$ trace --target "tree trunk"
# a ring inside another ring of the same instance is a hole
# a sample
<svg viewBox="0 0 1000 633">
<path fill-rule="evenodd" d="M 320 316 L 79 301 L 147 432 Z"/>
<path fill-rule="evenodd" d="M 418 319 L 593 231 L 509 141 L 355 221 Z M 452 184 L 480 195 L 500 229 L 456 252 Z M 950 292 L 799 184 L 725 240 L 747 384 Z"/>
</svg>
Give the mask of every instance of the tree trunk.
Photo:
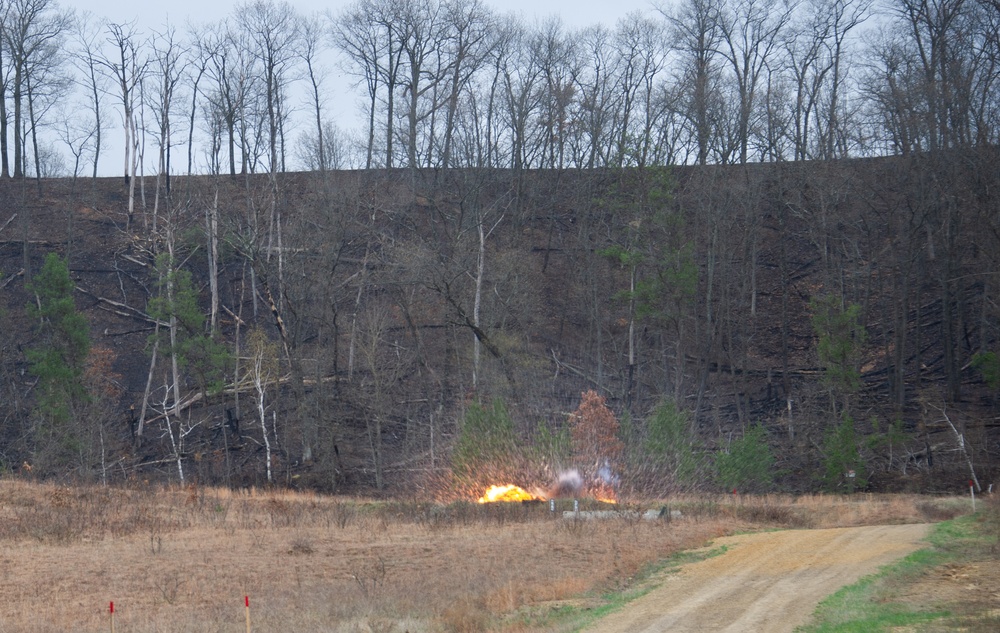
<svg viewBox="0 0 1000 633">
<path fill-rule="evenodd" d="M 216 178 L 214 189 L 213 205 L 206 208 L 206 228 L 208 243 L 208 267 L 210 294 L 210 331 L 214 337 L 218 324 L 218 315 L 220 302 L 219 295 L 218 272 L 218 216 L 219 184 Z"/>
</svg>

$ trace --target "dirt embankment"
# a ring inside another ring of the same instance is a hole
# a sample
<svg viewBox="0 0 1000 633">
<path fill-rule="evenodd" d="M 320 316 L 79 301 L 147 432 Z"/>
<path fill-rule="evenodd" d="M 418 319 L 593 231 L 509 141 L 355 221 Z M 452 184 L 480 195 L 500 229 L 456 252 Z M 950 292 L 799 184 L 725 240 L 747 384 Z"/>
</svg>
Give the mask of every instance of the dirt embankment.
<svg viewBox="0 0 1000 633">
<path fill-rule="evenodd" d="M 842 587 L 919 548 L 930 527 L 926 524 L 783 531 L 730 537 L 715 541 L 712 548 L 727 547 L 723 554 L 686 566 L 666 577 L 661 586 L 589 628 L 589 633 L 720 632 L 742 632 L 774 633 L 789 632 L 806 622 L 820 600 Z"/>
</svg>

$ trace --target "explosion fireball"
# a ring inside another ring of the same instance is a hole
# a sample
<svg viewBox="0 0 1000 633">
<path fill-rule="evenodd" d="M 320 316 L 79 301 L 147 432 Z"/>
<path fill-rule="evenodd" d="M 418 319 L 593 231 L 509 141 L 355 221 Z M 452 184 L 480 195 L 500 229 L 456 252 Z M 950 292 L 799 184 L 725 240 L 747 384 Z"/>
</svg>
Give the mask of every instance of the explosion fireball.
<svg viewBox="0 0 1000 633">
<path fill-rule="evenodd" d="M 534 494 L 514 484 L 490 486 L 478 501 L 480 504 L 502 502 L 541 501 L 552 499 L 561 499 L 578 498 L 588 495 L 588 488 L 580 474 L 575 468 L 559 473 L 557 480 L 553 485 L 547 488 L 536 487 Z M 595 486 L 590 487 L 589 496 L 598 501 L 605 503 L 616 504 L 613 484 L 605 479 L 595 482 Z"/>
<path fill-rule="evenodd" d="M 490 487 L 478 501 L 480 503 L 508 502 L 527 501 L 534 500 L 538 498 L 525 490 L 513 484 L 507 485 L 495 485 Z"/>
</svg>

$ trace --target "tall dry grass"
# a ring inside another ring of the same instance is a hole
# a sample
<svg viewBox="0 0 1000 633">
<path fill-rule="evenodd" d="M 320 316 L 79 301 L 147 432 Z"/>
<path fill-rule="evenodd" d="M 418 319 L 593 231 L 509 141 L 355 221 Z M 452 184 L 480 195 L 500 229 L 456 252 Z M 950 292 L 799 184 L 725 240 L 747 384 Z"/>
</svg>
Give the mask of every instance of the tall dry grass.
<svg viewBox="0 0 1000 633">
<path fill-rule="evenodd" d="M 445 506 L 415 501 L 380 502 L 283 491 L 235 491 L 205 488 L 132 488 L 71 487 L 4 479 L 0 491 L 0 633 L 109 631 L 108 603 L 115 601 L 117 632 L 245 631 L 243 595 L 250 595 L 254 631 L 404 633 L 539 630 L 523 612 L 541 613 L 557 605 L 586 602 L 601 592 L 629 586 L 649 565 L 679 550 L 694 548 L 726 533 L 763 527 L 821 527 L 928 520 L 928 513 L 949 512 L 949 502 L 910 496 L 800 497 L 687 497 L 628 505 L 629 510 L 666 507 L 682 512 L 682 519 L 640 520 L 633 514 L 606 520 L 566 520 L 543 504 L 478 504 L 462 501 Z"/>
</svg>

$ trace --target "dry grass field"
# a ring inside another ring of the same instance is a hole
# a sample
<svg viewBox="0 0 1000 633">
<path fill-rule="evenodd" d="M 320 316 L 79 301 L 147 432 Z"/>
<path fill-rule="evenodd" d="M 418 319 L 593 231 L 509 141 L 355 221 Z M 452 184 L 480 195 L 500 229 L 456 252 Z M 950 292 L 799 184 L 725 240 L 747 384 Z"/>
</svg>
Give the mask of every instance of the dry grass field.
<svg viewBox="0 0 1000 633">
<path fill-rule="evenodd" d="M 115 630 L 122 633 L 246 631 L 244 596 L 249 596 L 253 631 L 391 633 L 558 630 L 567 620 L 554 615 L 600 603 L 602 594 L 626 588 L 658 561 L 728 533 L 773 527 L 829 527 L 929 521 L 966 511 L 961 501 L 908 496 L 802 497 L 691 497 L 629 505 L 636 509 L 668 507 L 682 512 L 682 518 L 647 520 L 631 517 L 596 520 L 567 520 L 544 504 L 498 504 L 373 501 L 278 491 L 202 489 L 67 487 L 7 479 L 0 483 L 0 633 L 60 633 L 110 630 L 109 602 L 115 602 Z"/>
</svg>

